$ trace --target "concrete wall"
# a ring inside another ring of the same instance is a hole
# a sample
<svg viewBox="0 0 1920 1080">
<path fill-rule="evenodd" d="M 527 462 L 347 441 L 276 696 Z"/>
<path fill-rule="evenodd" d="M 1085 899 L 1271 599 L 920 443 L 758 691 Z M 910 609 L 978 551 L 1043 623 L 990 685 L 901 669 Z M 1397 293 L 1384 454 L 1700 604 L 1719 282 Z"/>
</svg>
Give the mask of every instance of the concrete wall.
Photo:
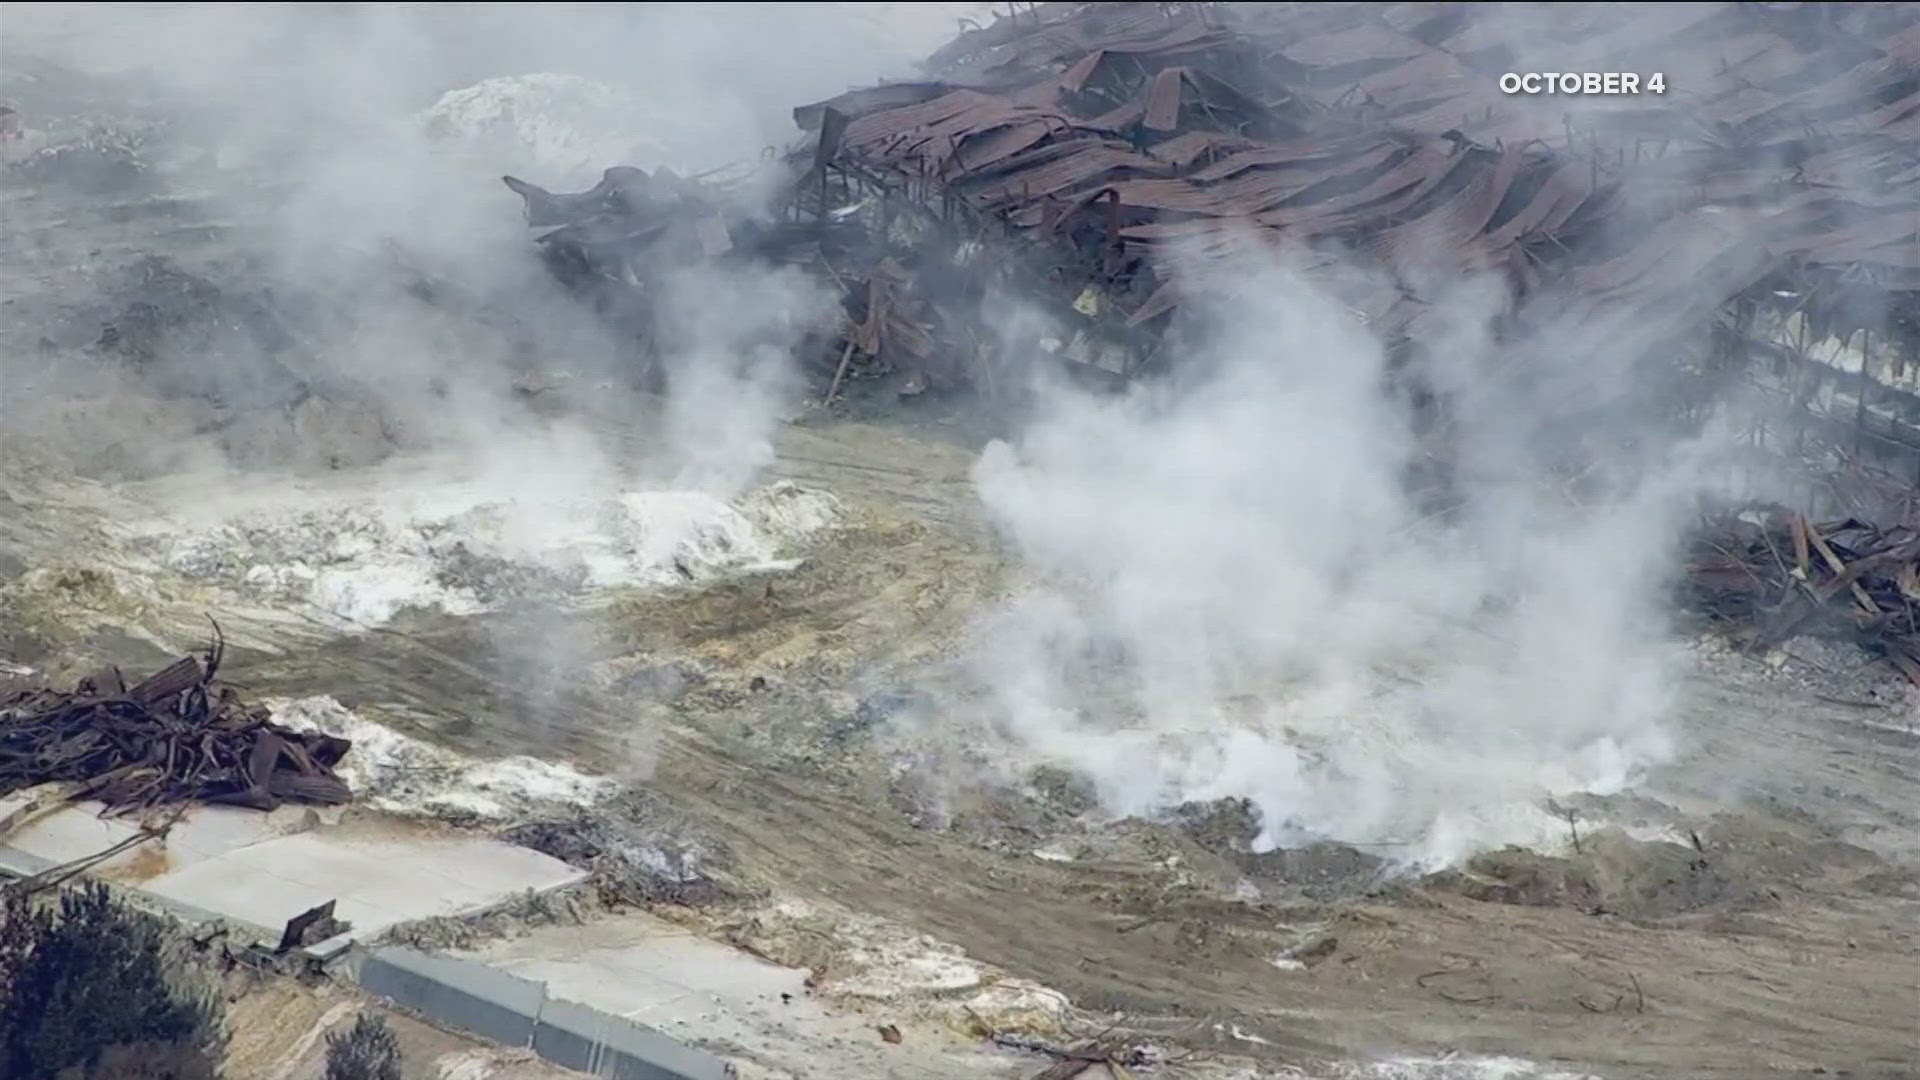
<svg viewBox="0 0 1920 1080">
<path fill-rule="evenodd" d="M 734 1075 L 732 1068 L 715 1056 L 677 1042 L 656 1030 L 584 1005 L 548 998 L 546 984 L 523 979 L 475 961 L 435 956 L 403 947 L 378 948 L 360 960 L 358 978 L 364 989 L 429 1020 L 509 1046 L 530 1046 L 537 1054 L 559 1065 L 613 1080 L 727 1080 Z"/>
<path fill-rule="evenodd" d="M 637 1023 L 577 1003 L 548 999 L 533 1035 L 533 1049 L 542 1057 L 568 1068 L 618 1080 L 719 1080 L 731 1074 L 719 1059 L 684 1045 Z"/>
<path fill-rule="evenodd" d="M 365 990 L 391 1000 L 409 1011 L 507 1046 L 530 1046 L 547 993 L 544 984 L 521 979 L 484 965 L 400 949 L 380 949 L 363 959 L 358 979 Z"/>
</svg>

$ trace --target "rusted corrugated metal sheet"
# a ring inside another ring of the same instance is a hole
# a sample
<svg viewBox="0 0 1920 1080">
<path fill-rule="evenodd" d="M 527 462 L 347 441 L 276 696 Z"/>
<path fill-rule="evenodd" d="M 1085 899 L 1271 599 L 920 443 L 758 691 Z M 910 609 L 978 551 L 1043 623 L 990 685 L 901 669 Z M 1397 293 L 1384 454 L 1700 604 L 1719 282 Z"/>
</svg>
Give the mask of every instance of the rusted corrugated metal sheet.
<svg viewBox="0 0 1920 1080">
<path fill-rule="evenodd" d="M 962 35 L 935 55 L 920 81 L 850 92 L 793 112 L 811 140 L 797 151 L 787 221 L 775 228 L 724 228 L 695 184 L 615 170 L 595 191 L 565 197 L 527 190 L 529 215 L 567 223 L 548 248 L 590 266 L 616 248 L 655 247 L 655 262 L 689 252 L 713 258 L 773 257 L 814 268 L 842 290 L 849 326 L 835 355 L 964 382 L 992 346 L 980 340 L 974 315 L 943 312 L 944 298 L 1002 288 L 1053 306 L 1087 338 L 1126 339 L 1143 355 L 1198 286 L 1184 277 L 1194 266 L 1268 249 L 1326 276 L 1364 262 L 1339 298 L 1386 336 L 1417 335 L 1443 317 L 1440 297 L 1418 293 L 1475 273 L 1503 279 L 1516 318 L 1553 308 L 1603 317 L 1673 318 L 1779 275 L 1821 274 L 1890 291 L 1920 288 L 1920 5 L 1760 5 L 1706 2 L 1662 5 L 1428 4 L 1042 4 Z M 1614 98 L 1502 94 L 1498 77 L 1552 56 L 1555 69 L 1666 74 L 1667 93 Z M 589 275 L 599 288 L 635 270 L 616 259 Z"/>
<path fill-rule="evenodd" d="M 1180 134 L 1150 147 L 1148 151 L 1150 155 L 1178 168 L 1189 168 L 1209 154 L 1226 154 L 1250 148 L 1256 144 L 1241 136 L 1209 131 L 1192 131 Z"/>
<path fill-rule="evenodd" d="M 1152 252 L 1163 246 L 1228 253 L 1248 242 L 1295 243 L 1329 235 L 1393 265 L 1418 257 L 1457 271 L 1506 269 L 1516 283 L 1566 282 L 1627 305 L 1673 284 L 1661 269 L 1747 264 L 1754 249 L 1809 265 L 1856 261 L 1885 272 L 1908 272 L 1920 258 L 1920 81 L 1920 9 L 1898 5 L 1834 5 L 1835 10 L 1706 2 L 1617 11 L 1601 5 L 1045 4 L 962 36 L 933 58 L 932 73 L 976 86 L 933 97 L 922 83 L 855 116 L 847 142 L 848 160 L 925 174 L 931 162 L 965 203 L 1047 243 L 1079 237 L 1090 267 L 1109 266 L 1117 244 L 1146 281 L 1135 323 L 1174 311 L 1179 293 Z M 1667 94 L 1607 99 L 1506 96 L 1497 76 L 1518 67 L 1515 41 L 1564 70 L 1667 72 Z M 1709 204 L 1743 207 L 1737 237 L 1685 218 L 1661 228 L 1657 216 Z M 1389 297 L 1375 309 L 1416 321 Z M 1584 234 L 1611 231 L 1603 248 L 1581 243 Z M 843 94 L 835 106 L 859 108 L 862 98 Z"/>
<path fill-rule="evenodd" d="M 976 198 L 982 205 L 1003 206 L 1066 192 L 1076 185 L 1106 179 L 1116 170 L 1131 168 L 1151 173 L 1164 167 L 1158 162 L 1135 151 L 1123 144 L 1090 139 L 1077 140 L 1074 152 L 1002 178 L 978 192 Z"/>
<path fill-rule="evenodd" d="M 1179 66 L 1162 70 L 1152 80 L 1147 91 L 1142 123 L 1149 131 L 1170 132 L 1175 130 L 1179 115 L 1185 70 Z"/>
</svg>

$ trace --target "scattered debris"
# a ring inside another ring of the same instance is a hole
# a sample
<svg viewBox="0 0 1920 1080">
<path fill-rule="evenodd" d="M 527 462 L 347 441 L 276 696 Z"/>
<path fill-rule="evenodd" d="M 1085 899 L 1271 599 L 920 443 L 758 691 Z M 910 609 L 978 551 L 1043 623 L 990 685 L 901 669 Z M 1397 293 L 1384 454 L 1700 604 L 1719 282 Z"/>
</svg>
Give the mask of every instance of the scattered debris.
<svg viewBox="0 0 1920 1080">
<path fill-rule="evenodd" d="M 477 760 L 416 738 L 355 712 L 326 697 L 291 699 L 267 699 L 275 722 L 309 737 L 329 736 L 348 742 L 355 748 L 352 757 L 337 764 L 337 775 L 355 791 L 356 805 L 402 817 L 434 818 L 470 825 L 511 822 L 556 812 L 556 807 L 588 808 L 617 791 L 614 781 L 581 773 L 567 765 L 524 756 Z"/>
<path fill-rule="evenodd" d="M 1765 506 L 1719 516 L 1697 535 L 1688 565 L 1687 596 L 1691 606 L 1716 620 L 1742 628 L 1748 646 L 1761 650 L 1776 647 L 1796 635 L 1826 635 L 1851 639 L 1891 664 L 1920 686 L 1920 530 L 1908 525 L 1883 528 L 1855 519 L 1815 524 L 1786 508 Z"/>
<path fill-rule="evenodd" d="M 311 606 L 327 616 L 363 626 L 385 625 L 409 609 L 464 615 L 512 607 L 532 599 L 578 598 L 603 587 L 697 587 L 730 577 L 791 569 L 793 548 L 833 525 L 841 510 L 831 494 L 779 480 L 727 500 L 696 489 L 631 490 L 592 495 L 575 490 L 504 490 L 484 483 L 442 483 L 433 490 L 438 504 L 430 512 L 397 510 L 389 489 L 376 498 L 359 488 L 324 506 L 262 506 L 238 511 L 217 524 L 158 521 L 144 528 L 136 543 L 168 568 L 194 579 L 217 582 L 263 599 Z M 528 526 L 529 521 L 570 522 L 569 528 Z"/>
<path fill-rule="evenodd" d="M 295 948 L 316 944 L 329 938 L 345 932 L 351 928 L 351 924 L 335 917 L 336 901 L 331 899 L 289 919 L 283 930 L 282 938 L 275 950 L 276 954 L 287 952 Z"/>
<path fill-rule="evenodd" d="M 1128 1080 L 1133 1074 L 1128 1070 L 1155 1065 L 1155 1056 L 1148 1048 L 1131 1044 L 1125 1040 L 1103 1036 L 1066 1046 L 1020 1036 L 999 1034 L 992 1037 L 992 1042 L 1004 1048 L 1049 1056 L 1057 1060 L 1035 1076 L 1033 1080 L 1072 1080 L 1100 1066 L 1100 1073 L 1117 1080 Z"/>
<path fill-rule="evenodd" d="M 1687 87 L 1606 99 L 1609 109 L 1545 108 L 1546 98 L 1501 93 L 1500 78 L 1513 64 L 1484 8 L 1459 3 L 1398 6 L 1050 3 L 1020 9 L 958 37 L 927 60 L 925 79 L 851 91 L 793 111 L 807 139 L 786 158 L 774 224 L 750 220 L 717 185 L 619 165 L 588 192 L 557 195 L 511 177 L 556 272 L 642 336 L 658 271 L 690 259 L 762 259 L 805 268 L 840 293 L 843 324 L 814 344 L 812 364 L 830 399 L 856 380 L 892 376 L 900 394 L 964 385 L 991 394 L 1036 357 L 1063 361 L 1073 373 L 1109 384 L 1156 370 L 1182 350 L 1162 347 L 1181 310 L 1203 296 L 1189 268 L 1227 263 L 1250 252 L 1280 252 L 1335 293 L 1387 342 L 1403 346 L 1442 326 L 1449 287 L 1468 274 L 1504 279 L 1512 334 L 1545 320 L 1618 318 L 1689 335 L 1729 299 L 1786 314 L 1817 309 L 1836 334 L 1887 321 L 1920 332 L 1920 222 L 1913 183 L 1916 92 L 1906 76 L 1914 23 L 1894 5 L 1853 5 L 1830 12 L 1725 3 L 1689 7 L 1658 34 L 1596 6 L 1537 28 L 1588 71 L 1687 70 Z M 1052 322 L 1016 332 L 991 313 L 1007 296 Z M 1756 85 L 1747 74 L 1764 57 L 1779 81 Z M 1818 84 L 1807 95 L 1759 89 Z"/>
<path fill-rule="evenodd" d="M 400 945 L 428 952 L 473 949 L 483 942 L 520 935 L 531 927 L 551 925 L 578 926 L 604 911 L 590 883 L 541 892 L 533 890 L 516 893 L 491 908 L 461 915 L 431 917 L 392 926 L 378 934 L 376 943 Z"/>
<path fill-rule="evenodd" d="M 562 814 L 547 816 L 511 827 L 500 838 L 545 854 L 592 873 L 601 903 L 609 905 L 704 907 L 754 896 L 756 891 L 735 877 L 733 855 L 658 797 L 638 787 L 589 806 L 575 805 Z"/>
<path fill-rule="evenodd" d="M 21 178 L 39 183 L 56 184 L 80 192 L 92 194 L 122 194 L 137 188 L 150 174 L 144 158 L 144 136 L 135 130 L 95 123 L 79 131 L 64 132 L 8 163 L 9 170 Z M 24 142 L 25 132 L 18 126 L 17 113 L 9 113 L 12 123 L 0 117 L 0 142 Z"/>
<path fill-rule="evenodd" d="M 45 783 L 70 783 L 64 801 L 94 799 L 123 814 L 194 801 L 235 804 L 270 811 L 286 800 L 337 806 L 352 799 L 352 791 L 332 771 L 353 745 L 346 739 L 296 732 L 270 722 L 265 708 L 241 704 L 232 688 L 215 682 L 224 646 L 217 634 L 203 658 L 189 656 L 129 688 L 116 668 L 83 680 L 70 693 L 44 688 L 17 690 L 0 702 L 0 796 Z"/>
</svg>

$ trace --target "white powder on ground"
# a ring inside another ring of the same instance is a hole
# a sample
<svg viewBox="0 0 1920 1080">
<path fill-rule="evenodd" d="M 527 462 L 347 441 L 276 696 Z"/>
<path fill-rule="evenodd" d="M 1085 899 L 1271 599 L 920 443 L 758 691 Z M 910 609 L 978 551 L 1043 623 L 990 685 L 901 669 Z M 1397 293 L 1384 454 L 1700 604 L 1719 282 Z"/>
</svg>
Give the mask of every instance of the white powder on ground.
<svg viewBox="0 0 1920 1080">
<path fill-rule="evenodd" d="M 641 132 L 661 132 L 669 122 L 638 95 L 582 77 L 562 74 L 532 74 L 490 79 L 466 88 L 449 91 L 415 118 L 415 124 L 435 144 L 455 154 L 489 162 L 504 170 L 530 172 L 539 183 L 564 189 L 592 185 L 609 165 L 629 165 L 651 170 L 670 163 L 669 146 Z"/>
<path fill-rule="evenodd" d="M 334 772 L 353 789 L 355 805 L 407 817 L 473 818 L 498 824 L 522 820 L 561 806 L 572 808 L 591 805 L 614 794 L 620 786 L 615 779 L 585 775 L 567 765 L 521 756 L 492 760 L 473 759 L 411 737 L 363 717 L 328 696 L 267 700 L 275 722 L 297 731 L 315 731 L 351 740 L 352 748 Z"/>
<path fill-rule="evenodd" d="M 572 191 L 592 186 L 609 166 L 626 165 L 653 171 L 664 166 L 686 175 L 748 162 L 765 146 L 802 137 L 788 118 L 795 79 L 823 97 L 877 77 L 908 77 L 919 60 L 949 40 L 965 19 L 990 25 L 999 4 L 934 2 L 914 4 L 828 4 L 803 21 L 855 67 L 844 79 L 821 74 L 836 67 L 831 57 L 768 73 L 750 72 L 717 78 L 710 68 L 725 40 L 709 36 L 623 73 L 619 86 L 571 74 L 535 73 L 492 78 L 445 93 L 408 125 L 445 153 L 485 166 L 487 173 L 514 172 L 553 190 Z M 757 20 L 760 32 L 780 36 L 779 17 Z M 710 34 L 726 34 L 708 20 L 685 19 L 686 31 L 699 25 Z M 668 34 L 685 16 L 667 12 L 658 24 Z M 787 40 L 792 48 L 807 49 L 808 36 Z M 749 64 L 727 49 L 727 61 Z"/>
<path fill-rule="evenodd" d="M 1474 1057 L 1449 1054 L 1431 1057 L 1404 1057 L 1375 1062 L 1331 1064 L 1308 1070 L 1290 1067 L 1278 1074 L 1250 1069 L 1245 1072 L 1222 1071 L 1220 1080 L 1371 1080 L 1604 1080 L 1595 1074 L 1568 1071 L 1513 1057 Z M 1236 1028 L 1231 1033 L 1245 1042 L 1262 1043 L 1266 1041 L 1242 1033 Z"/>
<path fill-rule="evenodd" d="M 592 590 L 626 586 L 688 586 L 735 574 L 787 569 L 797 564 L 782 552 L 834 523 L 839 505 L 831 495 L 782 481 L 730 501 L 697 491 L 640 491 L 610 497 L 498 498 L 479 491 L 466 498 L 449 490 L 432 506 L 366 498 L 328 505 L 284 506 L 245 512 L 210 526 L 152 525 L 133 541 L 168 569 L 191 578 L 228 584 L 272 602 L 307 604 L 350 625 L 382 626 L 407 607 L 469 615 L 523 598 L 580 598 Z"/>
<path fill-rule="evenodd" d="M 1401 1058 L 1368 1065 L 1351 1074 L 1352 1080 L 1602 1080 L 1591 1074 L 1564 1071 L 1522 1059 L 1507 1057 L 1444 1056 L 1431 1058 Z"/>
</svg>

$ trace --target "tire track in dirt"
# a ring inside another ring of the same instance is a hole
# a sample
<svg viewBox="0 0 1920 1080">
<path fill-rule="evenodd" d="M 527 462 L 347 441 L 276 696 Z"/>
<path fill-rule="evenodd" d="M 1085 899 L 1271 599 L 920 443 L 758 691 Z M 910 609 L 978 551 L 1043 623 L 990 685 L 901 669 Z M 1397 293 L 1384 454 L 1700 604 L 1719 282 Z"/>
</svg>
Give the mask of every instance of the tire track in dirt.
<svg viewBox="0 0 1920 1080">
<path fill-rule="evenodd" d="M 503 635 L 480 619 L 413 635 L 375 634 L 323 643 L 315 654 L 247 665 L 245 676 L 279 693 L 330 692 L 375 706 L 371 714 L 468 753 L 561 757 L 590 768 L 620 766 L 624 732 L 642 714 L 662 727 L 651 786 L 729 845 L 750 874 L 786 893 L 831 899 L 957 944 L 975 958 L 1064 991 L 1087 1008 L 1233 1024 L 1267 1044 L 1227 1040 L 1222 1048 L 1294 1060 L 1446 1046 L 1582 1064 L 1607 1076 L 1744 1076 L 1821 1067 L 1900 1071 L 1915 1064 L 1903 1004 L 1920 991 L 1920 954 L 1910 928 L 1920 908 L 1909 885 L 1859 892 L 1820 855 L 1839 822 L 1877 820 L 1876 829 L 1897 829 L 1915 766 L 1915 744 L 1791 686 L 1756 685 L 1748 670 L 1714 665 L 1695 677 L 1683 721 L 1690 754 L 1664 780 L 1673 802 L 1738 811 L 1731 836 L 1782 845 L 1774 901 L 1753 911 L 1710 911 L 1648 922 L 1557 907 L 1486 903 L 1431 890 L 1321 905 L 1228 904 L 1195 897 L 1169 902 L 1154 868 L 1051 863 L 984 850 L 960 838 L 917 828 L 856 784 L 779 760 L 694 717 L 657 706 L 628 710 L 585 694 L 561 704 L 533 699 L 478 657 Z M 950 469 L 918 481 L 910 469 L 874 474 L 815 465 L 812 477 L 859 499 L 887 499 L 882 483 L 925 493 L 959 491 Z M 798 594 L 787 618 L 861 621 L 864 605 L 886 601 L 835 579 L 821 597 L 788 580 L 777 587 Z M 1324 921 L 1339 944 L 1306 971 L 1284 971 L 1269 961 L 1291 939 L 1279 926 Z M 746 698 L 730 727 L 791 722 Z M 720 623 L 774 638 L 755 607 Z M 1460 971 L 1474 993 L 1439 991 L 1424 975 Z M 749 671 L 757 650 L 746 647 L 735 656 Z M 873 615 L 873 627 L 898 627 L 894 616 Z"/>
</svg>

